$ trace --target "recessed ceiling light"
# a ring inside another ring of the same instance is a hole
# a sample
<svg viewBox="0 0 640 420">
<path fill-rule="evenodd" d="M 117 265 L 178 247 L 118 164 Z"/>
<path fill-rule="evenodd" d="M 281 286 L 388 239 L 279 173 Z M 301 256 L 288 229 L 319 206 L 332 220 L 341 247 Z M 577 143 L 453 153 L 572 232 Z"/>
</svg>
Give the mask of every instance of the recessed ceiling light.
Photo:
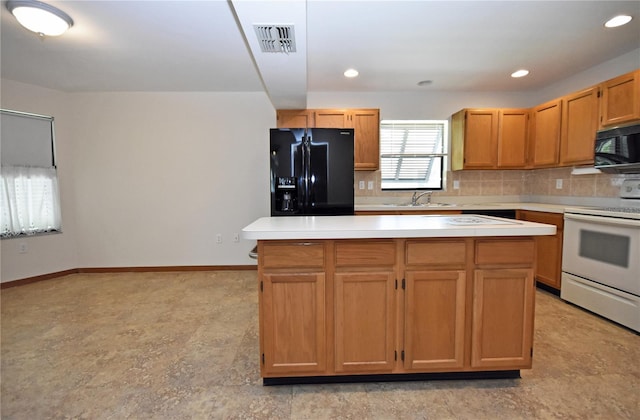
<svg viewBox="0 0 640 420">
<path fill-rule="evenodd" d="M 610 28 L 618 27 L 623 25 L 626 24 L 632 20 L 632 17 L 627 15 L 618 15 L 608 20 L 604 25 L 605 27 Z"/>
<path fill-rule="evenodd" d="M 521 69 L 516 71 L 511 74 L 511 77 L 516 78 L 524 77 L 525 76 L 529 74 L 529 71 L 525 69 Z"/>
<path fill-rule="evenodd" d="M 417 83 L 418 86 L 426 86 L 431 84 L 434 82 L 431 80 L 422 80 Z"/>
<path fill-rule="evenodd" d="M 29 30 L 37 33 L 42 36 L 57 36 L 62 34 L 73 25 L 73 20 L 64 12 L 48 4 L 33 0 L 11 0 L 6 3 L 7 9 L 13 14 L 20 24 Z"/>
<path fill-rule="evenodd" d="M 358 76 L 359 72 L 357 70 L 350 68 L 352 69 L 348 69 L 344 72 L 344 76 L 348 78 L 353 78 Z"/>
</svg>

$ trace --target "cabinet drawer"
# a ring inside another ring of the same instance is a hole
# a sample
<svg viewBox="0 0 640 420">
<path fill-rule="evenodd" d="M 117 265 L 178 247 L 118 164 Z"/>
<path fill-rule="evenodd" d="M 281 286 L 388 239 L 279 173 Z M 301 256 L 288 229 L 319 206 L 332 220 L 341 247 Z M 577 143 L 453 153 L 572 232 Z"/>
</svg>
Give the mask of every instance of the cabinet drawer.
<svg viewBox="0 0 640 420">
<path fill-rule="evenodd" d="M 521 240 L 480 240 L 476 241 L 475 264 L 533 264 L 535 255 L 535 243 L 533 239 L 523 239 Z"/>
<path fill-rule="evenodd" d="M 395 265 L 396 260 L 395 241 L 365 242 L 356 242 L 350 241 L 348 242 L 336 242 L 335 248 L 336 262 L 336 267 L 361 266 L 386 266 Z"/>
<path fill-rule="evenodd" d="M 450 265 L 455 264 L 464 265 L 466 260 L 466 245 L 464 240 L 458 240 L 454 241 L 407 241 L 406 246 L 406 264 Z"/>
<path fill-rule="evenodd" d="M 258 257 L 261 258 L 263 267 L 268 268 L 285 268 L 308 267 L 324 267 L 324 244 L 315 242 L 296 242 L 294 243 L 267 243 L 262 246 L 261 255 Z"/>
</svg>

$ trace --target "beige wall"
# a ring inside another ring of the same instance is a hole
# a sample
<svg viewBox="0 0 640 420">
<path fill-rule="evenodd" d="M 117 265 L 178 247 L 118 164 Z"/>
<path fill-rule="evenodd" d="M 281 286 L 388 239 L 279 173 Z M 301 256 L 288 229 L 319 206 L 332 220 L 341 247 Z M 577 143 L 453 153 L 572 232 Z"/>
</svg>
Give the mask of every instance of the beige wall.
<svg viewBox="0 0 640 420">
<path fill-rule="evenodd" d="M 268 129 L 275 125 L 275 113 L 265 93 L 63 93 L 3 80 L 1 107 L 55 116 L 59 177 L 62 199 L 63 233 L 22 239 L 2 240 L 2 282 L 81 267 L 99 267 L 233 265 L 256 264 L 247 254 L 256 243 L 247 241 L 233 242 L 233 235 L 257 218 L 269 213 Z M 21 242 L 27 242 L 29 250 L 25 255 L 18 252 Z M 215 240 L 216 234 L 222 234 L 223 242 L 219 245 Z"/>
</svg>

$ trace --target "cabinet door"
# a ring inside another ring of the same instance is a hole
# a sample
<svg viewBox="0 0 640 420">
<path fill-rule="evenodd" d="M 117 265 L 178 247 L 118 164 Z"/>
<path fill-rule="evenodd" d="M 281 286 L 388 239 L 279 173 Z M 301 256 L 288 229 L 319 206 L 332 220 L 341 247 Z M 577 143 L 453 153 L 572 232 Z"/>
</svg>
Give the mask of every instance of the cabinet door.
<svg viewBox="0 0 640 420">
<path fill-rule="evenodd" d="M 464 169 L 490 169 L 496 167 L 496 155 L 498 124 L 498 110 L 467 110 L 465 115 L 464 146 Z"/>
<path fill-rule="evenodd" d="M 320 128 L 350 128 L 347 121 L 348 115 L 348 111 L 338 109 L 334 110 L 330 109 L 324 110 L 314 110 L 315 127 Z"/>
<path fill-rule="evenodd" d="M 393 272 L 347 272 L 335 274 L 335 368 L 337 372 L 380 372 L 389 372 L 393 369 L 394 359 L 394 287 L 395 277 Z"/>
<path fill-rule="evenodd" d="M 567 96 L 563 98 L 562 110 L 563 114 L 562 121 L 562 131 L 560 151 L 560 165 L 565 166 L 577 164 L 589 164 L 594 162 L 594 148 L 595 136 L 598 126 L 598 89 L 595 87 Z"/>
<path fill-rule="evenodd" d="M 405 370 L 420 371 L 427 371 L 437 368 L 462 368 L 464 361 L 464 330 L 465 308 L 465 271 L 461 270 L 457 271 L 406 271 L 405 312 L 405 345 L 404 366 Z"/>
<path fill-rule="evenodd" d="M 380 154 L 379 147 L 380 125 L 379 110 L 375 109 L 364 109 L 360 110 L 353 110 L 349 118 L 349 127 L 354 128 L 355 138 L 354 158 L 355 170 L 377 170 L 379 167 L 379 162 Z"/>
<path fill-rule="evenodd" d="M 556 166 L 559 162 L 559 151 L 561 131 L 561 100 L 559 99 L 534 107 L 532 113 L 532 132 L 531 162 L 534 167 Z"/>
<path fill-rule="evenodd" d="M 559 290 L 561 285 L 562 246 L 563 240 L 563 214 L 559 213 L 538 212 L 532 211 L 520 210 L 518 213 L 518 219 L 540 223 L 556 225 L 557 230 L 555 235 L 539 236 L 535 237 L 536 251 L 537 256 L 535 270 L 535 280 Z"/>
<path fill-rule="evenodd" d="M 314 126 L 314 114 L 308 110 L 277 110 L 277 128 L 306 128 Z"/>
<path fill-rule="evenodd" d="M 475 270 L 473 297 L 471 362 L 472 368 L 507 368 L 514 369 L 531 367 L 531 356 L 532 346 L 534 295 L 535 289 L 532 269 L 506 269 Z"/>
<path fill-rule="evenodd" d="M 497 164 L 498 168 L 525 168 L 527 161 L 527 149 L 528 123 L 529 111 L 525 109 L 506 109 L 499 111 L 499 125 L 497 145 Z"/>
<path fill-rule="evenodd" d="M 263 285 L 262 305 L 261 309 L 263 326 L 263 376 L 290 374 L 311 374 L 324 372 L 326 367 L 325 287 L 325 273 L 270 273 L 262 275 Z"/>
<path fill-rule="evenodd" d="M 606 126 L 615 125 L 635 120 L 640 119 L 640 70 L 635 70 L 637 71 L 625 74 L 605 82 L 601 84 L 602 96 L 600 106 L 600 126 Z"/>
</svg>

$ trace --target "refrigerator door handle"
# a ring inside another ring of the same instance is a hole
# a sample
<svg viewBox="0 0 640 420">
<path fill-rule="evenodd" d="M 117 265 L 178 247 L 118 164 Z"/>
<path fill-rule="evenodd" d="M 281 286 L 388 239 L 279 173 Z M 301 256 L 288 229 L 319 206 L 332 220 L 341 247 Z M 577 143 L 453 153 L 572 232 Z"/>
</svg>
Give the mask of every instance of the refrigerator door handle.
<svg viewBox="0 0 640 420">
<path fill-rule="evenodd" d="M 302 195 L 302 206 L 304 213 L 308 207 L 309 197 L 309 169 L 308 171 L 309 153 L 308 142 L 307 137 L 305 132 L 302 138 L 301 150 L 302 156 L 302 169 L 301 173 Z"/>
<path fill-rule="evenodd" d="M 314 184 L 312 175 L 311 164 L 311 142 L 312 140 L 310 135 L 307 135 L 305 139 L 305 157 L 304 161 L 305 173 L 305 178 L 306 186 L 305 190 L 306 196 L 305 204 L 307 209 L 311 209 L 315 203 Z"/>
</svg>

